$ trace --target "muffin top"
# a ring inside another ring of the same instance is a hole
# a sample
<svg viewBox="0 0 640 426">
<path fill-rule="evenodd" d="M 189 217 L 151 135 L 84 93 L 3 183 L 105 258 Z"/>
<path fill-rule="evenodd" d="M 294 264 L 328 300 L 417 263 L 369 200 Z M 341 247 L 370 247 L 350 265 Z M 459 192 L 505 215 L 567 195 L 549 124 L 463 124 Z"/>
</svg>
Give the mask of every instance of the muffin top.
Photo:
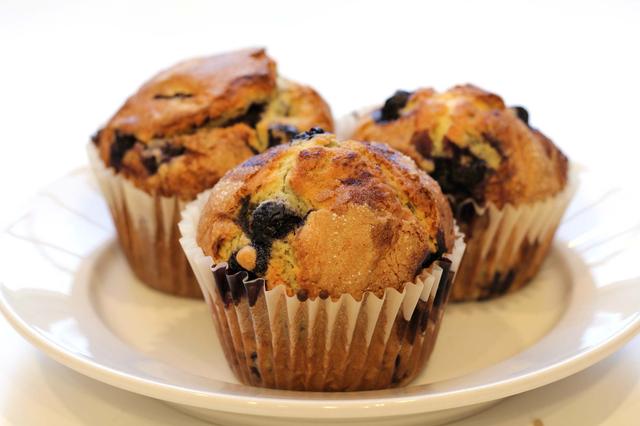
<svg viewBox="0 0 640 426">
<path fill-rule="evenodd" d="M 269 146 L 288 141 L 295 134 L 315 126 L 333 127 L 330 109 L 322 98 L 311 88 L 278 77 L 275 62 L 267 56 L 264 49 L 246 49 L 182 62 L 155 76 L 138 90 L 93 138 L 102 159 L 107 165 L 148 193 L 169 196 L 177 196 L 184 200 L 193 199 L 197 193 L 214 185 L 226 171 Z"/>
<path fill-rule="evenodd" d="M 361 119 L 352 137 L 359 140 L 384 142 L 410 156 L 425 170 L 438 181 L 445 193 L 457 202 L 472 199 L 480 205 L 490 202 L 501 208 L 507 203 L 514 204 L 534 202 L 555 194 L 564 188 L 567 180 L 568 161 L 561 151 L 544 135 L 529 124 L 527 111 L 522 107 L 507 108 L 500 97 L 471 85 L 454 87 L 442 93 L 429 89 L 419 89 L 412 93 L 399 91 L 386 101 L 384 105 Z"/>
<path fill-rule="evenodd" d="M 338 142 L 335 136 L 316 128 L 295 137 L 291 143 L 278 146 L 250 159 L 227 173 L 213 189 L 202 213 L 197 232 L 198 245 L 217 263 L 227 262 L 231 273 L 246 270 L 251 278 L 264 277 L 268 289 L 285 284 L 290 295 L 296 294 L 302 300 L 308 297 L 337 297 L 348 292 L 359 300 L 364 292 L 371 291 L 381 297 L 387 287 L 401 290 L 406 282 L 413 281 L 418 272 L 453 248 L 454 230 L 451 210 L 437 183 L 417 167 L 411 159 L 383 144 L 350 141 Z"/>
</svg>

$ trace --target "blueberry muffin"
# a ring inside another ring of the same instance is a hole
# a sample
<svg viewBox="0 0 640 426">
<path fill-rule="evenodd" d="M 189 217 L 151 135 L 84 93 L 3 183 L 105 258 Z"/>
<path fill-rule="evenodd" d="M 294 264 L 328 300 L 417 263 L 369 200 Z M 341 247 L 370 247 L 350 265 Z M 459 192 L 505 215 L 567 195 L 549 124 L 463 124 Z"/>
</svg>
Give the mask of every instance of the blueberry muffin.
<svg viewBox="0 0 640 426">
<path fill-rule="evenodd" d="M 247 49 L 182 62 L 158 74 L 142 86 L 96 134 L 89 149 L 91 159 L 111 208 L 120 241 L 131 267 L 139 278 L 151 287 L 176 295 L 198 297 L 200 290 L 178 244 L 177 222 L 181 205 L 195 198 L 197 194 L 211 187 L 231 168 L 274 145 L 287 141 L 295 134 L 315 126 L 321 126 L 331 129 L 333 124 L 329 106 L 312 88 L 284 79 L 278 75 L 275 62 L 261 49 Z"/>
<path fill-rule="evenodd" d="M 335 136 L 316 128 L 297 136 L 290 144 L 277 146 L 229 171 L 207 197 L 187 208 L 182 225 L 184 249 L 193 256 L 210 256 L 215 272 L 198 274 L 216 282 L 201 282 L 211 302 L 231 366 L 243 382 L 261 386 L 305 390 L 355 390 L 383 388 L 408 382 L 419 372 L 430 353 L 463 244 L 456 234 L 449 204 L 435 181 L 417 168 L 412 160 L 384 144 L 338 141 Z M 247 318 L 252 327 L 251 333 L 228 318 Z M 229 315 L 228 310 L 236 310 L 238 315 Z"/>
<path fill-rule="evenodd" d="M 353 139 L 384 142 L 414 159 L 418 165 L 436 179 L 449 198 L 459 225 L 466 235 L 467 248 L 452 296 L 453 300 L 475 300 L 495 297 L 521 287 L 535 275 L 549 249 L 556 229 L 570 197 L 568 186 L 568 160 L 552 141 L 530 124 L 527 110 L 522 107 L 507 107 L 500 97 L 471 85 L 464 85 L 439 93 L 431 89 L 420 89 L 413 92 L 398 91 L 380 107 L 362 116 L 352 135 Z"/>
</svg>

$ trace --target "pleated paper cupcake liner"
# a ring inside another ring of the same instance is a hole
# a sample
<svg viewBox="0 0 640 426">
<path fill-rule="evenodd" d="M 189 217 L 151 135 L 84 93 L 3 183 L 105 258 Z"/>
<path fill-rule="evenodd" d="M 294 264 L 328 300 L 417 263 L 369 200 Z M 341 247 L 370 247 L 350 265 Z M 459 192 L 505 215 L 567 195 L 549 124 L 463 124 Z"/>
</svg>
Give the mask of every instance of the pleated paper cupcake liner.
<svg viewBox="0 0 640 426">
<path fill-rule="evenodd" d="M 542 201 L 519 206 L 507 205 L 501 209 L 490 203 L 481 208 L 470 200 L 466 203 L 472 204 L 475 211 L 475 216 L 472 222 L 465 230 L 467 247 L 461 263 L 451 297 L 452 302 L 491 299 L 522 287 L 534 277 L 539 270 L 551 247 L 554 235 L 565 211 L 577 187 L 577 171 L 573 167 L 569 173 L 569 180 L 565 189 L 554 196 Z M 336 134 L 344 138 L 351 137 L 361 118 L 378 107 L 370 106 L 355 111 L 340 118 L 336 123 Z"/>
<path fill-rule="evenodd" d="M 365 293 L 360 301 L 347 294 L 337 299 L 307 298 L 287 294 L 284 285 L 267 290 L 263 279 L 249 280 L 245 272 L 230 274 L 226 264 L 215 265 L 196 243 L 196 233 L 201 210 L 208 196 L 202 194 L 185 208 L 180 226 L 183 237 L 181 242 L 211 310 L 218 336 L 231 369 L 242 383 L 269 388 L 318 391 L 337 391 L 379 389 L 402 385 L 413 379 L 424 366 L 433 349 L 455 274 L 464 250 L 463 236 L 459 234 L 452 250 L 420 273 L 413 282 L 406 283 L 402 292 L 388 288 L 381 298 L 370 292 Z"/>
<path fill-rule="evenodd" d="M 538 271 L 550 249 L 555 234 L 563 215 L 577 188 L 577 171 L 573 167 L 569 173 L 569 177 L 566 187 L 559 193 L 542 201 L 518 206 L 508 204 L 501 209 L 490 203 L 481 208 L 469 201 L 475 210 L 475 215 L 465 232 L 467 247 L 460 266 L 456 283 L 451 296 L 452 301 L 484 300 L 496 297 L 523 287 Z"/>
<path fill-rule="evenodd" d="M 180 213 L 185 203 L 175 197 L 153 196 L 142 190 L 106 166 L 100 157 L 97 149 L 91 142 L 87 148 L 90 163 L 110 210 L 117 232 L 119 242 L 130 266 L 137 278 L 147 285 L 160 291 L 174 295 L 197 298 L 203 297 L 200 288 L 179 244 L 179 233 L 177 225 L 180 219 Z"/>
</svg>

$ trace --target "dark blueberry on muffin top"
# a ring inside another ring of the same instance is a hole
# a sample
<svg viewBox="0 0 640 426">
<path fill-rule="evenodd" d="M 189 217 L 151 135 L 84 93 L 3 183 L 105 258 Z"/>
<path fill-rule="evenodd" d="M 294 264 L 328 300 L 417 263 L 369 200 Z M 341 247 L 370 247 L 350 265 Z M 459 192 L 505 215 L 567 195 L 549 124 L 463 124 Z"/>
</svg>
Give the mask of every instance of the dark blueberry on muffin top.
<svg viewBox="0 0 640 426">
<path fill-rule="evenodd" d="M 101 159 L 106 165 L 141 189 L 151 194 L 190 200 L 204 190 L 210 188 L 230 169 L 274 144 L 286 142 L 289 134 L 315 126 L 332 129 L 333 123 L 328 105 L 312 88 L 285 79 L 278 75 L 275 62 L 261 49 L 253 48 L 184 61 L 158 74 L 140 87 L 93 138 Z"/>
<path fill-rule="evenodd" d="M 378 122 L 392 121 L 398 119 L 400 115 L 400 110 L 405 107 L 412 93 L 402 90 L 398 90 L 389 98 L 385 102 L 382 108 L 374 113 L 375 114 L 374 119 Z"/>
<path fill-rule="evenodd" d="M 294 142 L 273 148 L 231 170 L 213 189 L 200 219 L 197 235 L 198 245 L 217 263 L 227 263 L 231 272 L 246 271 L 251 278 L 264 278 L 268 290 L 282 284 L 291 296 L 297 295 L 299 299 L 337 297 L 349 293 L 359 300 L 365 292 L 374 292 L 380 298 L 387 288 L 402 289 L 406 283 L 414 281 L 417 272 L 430 265 L 453 247 L 454 233 L 452 214 L 447 201 L 436 182 L 418 169 L 412 160 L 384 144 L 337 140 L 335 136 L 318 129 L 311 129 Z"/>
</svg>

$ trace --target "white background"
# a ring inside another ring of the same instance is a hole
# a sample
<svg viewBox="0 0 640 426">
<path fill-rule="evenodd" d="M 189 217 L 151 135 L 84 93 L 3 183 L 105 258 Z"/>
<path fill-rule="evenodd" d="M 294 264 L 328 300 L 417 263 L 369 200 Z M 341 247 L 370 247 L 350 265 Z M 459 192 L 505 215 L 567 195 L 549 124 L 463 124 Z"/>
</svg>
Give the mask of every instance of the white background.
<svg viewBox="0 0 640 426">
<path fill-rule="evenodd" d="M 549 135 L 572 159 L 633 186 L 637 180 L 640 133 L 640 1 L 580 2 L 461 2 L 345 1 L 305 2 L 253 1 L 111 2 L 107 3 L 22 1 L 0 1 L 0 196 L 0 223 L 6 225 L 13 217 L 17 206 L 56 177 L 86 163 L 84 146 L 88 138 L 147 77 L 181 59 L 251 45 L 267 46 L 283 75 L 314 85 L 330 103 L 337 117 L 357 107 L 382 101 L 397 88 L 411 89 L 427 85 L 441 89 L 468 81 L 501 94 L 508 103 L 526 105 L 533 124 Z M 0 319 L 0 425 L 141 425 L 200 424 L 160 403 L 94 382 L 52 362 L 27 344 Z M 615 356 L 565 381 L 518 396 L 458 425 L 530 425 L 538 418 L 546 425 L 636 425 L 640 420 L 640 340 L 636 339 Z"/>
</svg>

